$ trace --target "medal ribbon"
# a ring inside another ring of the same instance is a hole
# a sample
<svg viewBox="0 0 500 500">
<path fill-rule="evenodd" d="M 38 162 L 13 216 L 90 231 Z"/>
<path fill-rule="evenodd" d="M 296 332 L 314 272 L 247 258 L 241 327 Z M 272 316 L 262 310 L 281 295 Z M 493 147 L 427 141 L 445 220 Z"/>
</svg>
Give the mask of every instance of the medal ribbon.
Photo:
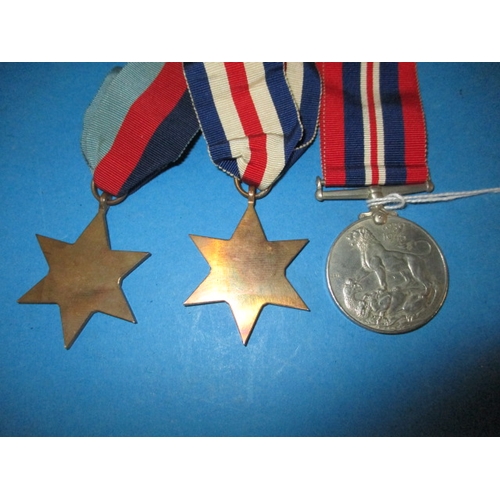
<svg viewBox="0 0 500 500">
<path fill-rule="evenodd" d="M 182 63 L 169 62 L 167 63 L 129 63 L 122 69 L 116 68 L 108 75 L 95 98 L 85 113 L 81 144 L 84 155 L 94 174 L 94 181 L 97 187 L 115 196 L 121 196 L 135 190 L 177 160 L 199 130 L 199 125 L 191 101 L 183 73 Z"/>
<path fill-rule="evenodd" d="M 201 128 L 206 139 L 211 159 L 219 168 L 249 185 L 264 189 L 272 185 L 281 174 L 298 159 L 315 137 L 317 125 L 321 87 L 318 73 L 312 63 L 287 63 L 286 68 L 284 63 L 254 63 L 232 62 L 228 63 L 184 63 L 184 72 Z"/>
<path fill-rule="evenodd" d="M 316 63 L 322 79 L 323 88 L 320 117 L 320 141 L 323 175 L 326 187 L 418 184 L 427 181 L 429 174 L 426 158 L 427 148 L 424 115 L 419 90 L 415 63 L 371 63 Z"/>
</svg>

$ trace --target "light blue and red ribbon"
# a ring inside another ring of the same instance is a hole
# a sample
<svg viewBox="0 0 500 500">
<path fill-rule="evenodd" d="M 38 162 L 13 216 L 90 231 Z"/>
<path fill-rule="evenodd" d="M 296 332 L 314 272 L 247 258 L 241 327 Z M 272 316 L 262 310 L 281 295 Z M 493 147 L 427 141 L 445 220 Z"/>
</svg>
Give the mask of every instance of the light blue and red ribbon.
<svg viewBox="0 0 500 500">
<path fill-rule="evenodd" d="M 199 130 L 199 124 L 193 109 L 183 72 L 182 63 L 170 62 L 168 63 L 129 63 L 122 69 L 115 70 L 107 77 L 98 93 L 85 114 L 82 138 L 82 150 L 94 174 L 94 181 L 97 187 L 115 196 L 121 196 L 135 190 L 177 160 Z"/>
<path fill-rule="evenodd" d="M 250 185 L 263 189 L 271 186 L 282 173 L 297 160 L 314 138 L 316 134 L 321 86 L 317 71 L 312 63 L 254 63 L 232 62 L 228 63 L 184 63 L 184 69 L 192 99 L 213 162 L 224 171 Z"/>
<path fill-rule="evenodd" d="M 426 131 L 415 63 L 316 63 L 323 85 L 320 119 L 320 140 L 323 175 L 326 187 L 377 185 L 395 185 L 424 183 L 428 178 Z"/>
</svg>

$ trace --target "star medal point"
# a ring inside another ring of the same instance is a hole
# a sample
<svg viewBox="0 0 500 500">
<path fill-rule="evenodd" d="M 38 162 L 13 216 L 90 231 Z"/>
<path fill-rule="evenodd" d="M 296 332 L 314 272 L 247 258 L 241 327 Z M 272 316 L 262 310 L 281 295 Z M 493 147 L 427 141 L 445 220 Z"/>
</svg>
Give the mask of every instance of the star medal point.
<svg viewBox="0 0 500 500">
<path fill-rule="evenodd" d="M 65 349 L 70 348 L 94 313 L 99 312 L 135 323 L 137 322 L 121 288 L 122 280 L 150 256 L 148 252 L 124 251 L 111 250 L 106 219 L 106 213 L 109 205 L 122 201 L 123 198 L 112 200 L 106 192 L 99 196 L 99 209 L 96 216 L 73 244 L 43 236 L 36 236 L 49 266 L 48 274 L 17 301 L 23 304 L 57 304 L 60 309 Z"/>
<path fill-rule="evenodd" d="M 308 242 L 308 239 L 277 241 L 268 241 L 263 230 L 254 206 L 255 188 L 251 186 L 248 193 L 248 207 L 233 234 L 229 240 L 189 235 L 210 266 L 210 272 L 207 277 L 184 303 L 186 306 L 221 302 L 225 302 L 230 306 L 243 343 L 246 346 L 263 307 L 267 305 L 275 305 L 289 307 L 309 311 L 307 306 L 289 282 L 285 274 L 286 269 Z"/>
</svg>

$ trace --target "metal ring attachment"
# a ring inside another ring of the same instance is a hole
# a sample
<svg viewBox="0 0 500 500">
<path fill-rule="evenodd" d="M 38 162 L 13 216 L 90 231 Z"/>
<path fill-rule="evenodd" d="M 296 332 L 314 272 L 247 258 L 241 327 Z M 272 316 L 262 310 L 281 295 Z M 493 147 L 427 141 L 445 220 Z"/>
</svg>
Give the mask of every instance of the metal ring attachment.
<svg viewBox="0 0 500 500">
<path fill-rule="evenodd" d="M 97 192 L 97 188 L 93 180 L 91 182 L 91 191 L 94 196 L 100 203 L 104 203 L 109 206 L 113 206 L 117 205 L 122 202 L 127 198 L 127 194 L 122 196 L 113 198 L 109 193 L 103 191 L 101 195 Z"/>
<path fill-rule="evenodd" d="M 241 180 L 235 177 L 234 180 L 235 185 L 239 193 L 243 195 L 246 198 L 260 199 L 266 196 L 271 190 L 272 186 L 270 186 L 265 189 L 261 190 L 262 191 L 251 193 L 252 190 L 246 191 L 243 189 Z"/>
</svg>

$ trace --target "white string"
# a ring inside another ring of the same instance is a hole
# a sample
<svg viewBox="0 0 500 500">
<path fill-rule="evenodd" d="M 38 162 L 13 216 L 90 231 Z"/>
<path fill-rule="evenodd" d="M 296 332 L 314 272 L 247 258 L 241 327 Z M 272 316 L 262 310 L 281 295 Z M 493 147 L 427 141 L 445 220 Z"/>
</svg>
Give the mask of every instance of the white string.
<svg viewBox="0 0 500 500">
<path fill-rule="evenodd" d="M 370 209 L 374 205 L 384 205 L 385 208 L 389 210 L 395 210 L 405 208 L 408 203 L 430 203 L 446 201 L 486 194 L 495 193 L 500 193 L 500 187 L 492 188 L 468 191 L 452 192 L 437 194 L 405 195 L 401 195 L 397 193 L 392 193 L 382 198 L 370 199 L 366 201 Z"/>
</svg>

